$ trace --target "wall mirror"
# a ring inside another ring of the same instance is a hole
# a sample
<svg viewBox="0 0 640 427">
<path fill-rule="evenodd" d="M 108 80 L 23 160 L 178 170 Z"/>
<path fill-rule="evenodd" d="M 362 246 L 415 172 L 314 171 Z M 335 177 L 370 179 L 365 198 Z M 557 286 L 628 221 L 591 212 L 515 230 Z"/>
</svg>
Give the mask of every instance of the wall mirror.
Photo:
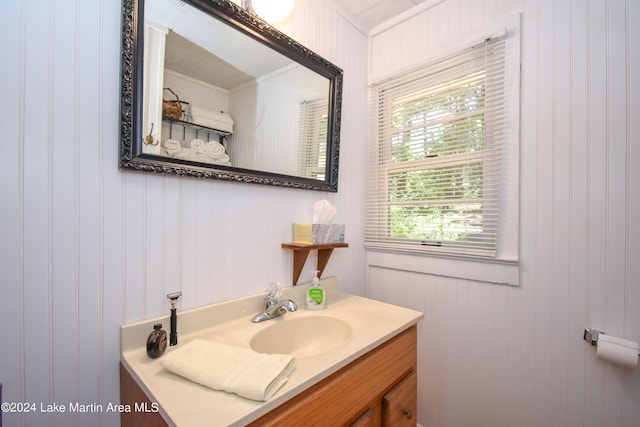
<svg viewBox="0 0 640 427">
<path fill-rule="evenodd" d="M 138 171 L 273 185 L 322 191 L 337 192 L 342 83 L 342 70 L 234 3 L 224 0 L 123 0 L 120 168 Z"/>
</svg>

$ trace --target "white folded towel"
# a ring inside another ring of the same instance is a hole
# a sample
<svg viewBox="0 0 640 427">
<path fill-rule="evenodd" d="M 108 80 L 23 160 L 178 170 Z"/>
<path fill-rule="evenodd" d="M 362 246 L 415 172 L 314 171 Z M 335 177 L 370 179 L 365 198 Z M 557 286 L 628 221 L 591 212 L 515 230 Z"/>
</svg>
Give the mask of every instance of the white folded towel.
<svg viewBox="0 0 640 427">
<path fill-rule="evenodd" d="M 294 369 L 294 359 L 292 355 L 258 353 L 248 349 L 230 346 L 220 343 L 200 339 L 196 339 L 166 354 L 162 359 L 162 365 L 166 370 L 192 381 L 210 388 L 236 394 L 246 398 L 258 401 L 267 401 L 287 381 L 288 377 Z"/>
<path fill-rule="evenodd" d="M 233 132 L 233 128 L 234 122 L 230 115 L 227 113 L 210 110 L 193 105 L 192 108 L 192 114 L 193 122 L 200 125 L 219 130 L 227 132 Z"/>
<path fill-rule="evenodd" d="M 207 118 L 218 121 L 227 123 L 233 125 L 234 123 L 231 117 L 228 113 L 220 112 L 215 111 L 202 108 L 194 105 L 192 108 L 192 115 L 195 117 Z"/>
<path fill-rule="evenodd" d="M 194 116 L 194 123 L 199 125 L 204 126 L 221 131 L 232 133 L 233 131 L 233 122 L 229 123 L 228 121 L 224 120 L 220 120 L 213 118 L 202 116 Z"/>
</svg>

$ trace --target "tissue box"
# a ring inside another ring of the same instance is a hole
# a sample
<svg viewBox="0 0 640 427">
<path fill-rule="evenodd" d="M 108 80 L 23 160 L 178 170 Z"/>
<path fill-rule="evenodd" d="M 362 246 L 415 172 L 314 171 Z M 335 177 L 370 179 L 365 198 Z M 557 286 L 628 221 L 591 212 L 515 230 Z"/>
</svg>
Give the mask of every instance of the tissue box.
<svg viewBox="0 0 640 427">
<path fill-rule="evenodd" d="M 293 243 L 314 244 L 339 243 L 344 243 L 345 225 L 343 224 L 322 224 L 300 223 L 295 223 L 293 226 Z"/>
</svg>

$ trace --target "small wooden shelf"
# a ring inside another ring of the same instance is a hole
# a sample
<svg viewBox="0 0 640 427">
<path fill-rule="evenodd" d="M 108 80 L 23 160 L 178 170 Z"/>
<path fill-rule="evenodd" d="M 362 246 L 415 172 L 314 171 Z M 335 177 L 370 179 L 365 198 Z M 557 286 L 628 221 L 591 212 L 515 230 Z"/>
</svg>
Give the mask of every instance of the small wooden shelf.
<svg viewBox="0 0 640 427">
<path fill-rule="evenodd" d="M 321 277 L 324 270 L 332 253 L 334 248 L 341 248 L 348 247 L 347 243 L 314 244 L 293 243 L 283 243 L 281 248 L 286 249 L 293 250 L 294 259 L 293 266 L 293 285 L 296 285 L 310 251 L 313 250 L 318 250 L 317 269 L 319 272 L 319 277 Z"/>
</svg>

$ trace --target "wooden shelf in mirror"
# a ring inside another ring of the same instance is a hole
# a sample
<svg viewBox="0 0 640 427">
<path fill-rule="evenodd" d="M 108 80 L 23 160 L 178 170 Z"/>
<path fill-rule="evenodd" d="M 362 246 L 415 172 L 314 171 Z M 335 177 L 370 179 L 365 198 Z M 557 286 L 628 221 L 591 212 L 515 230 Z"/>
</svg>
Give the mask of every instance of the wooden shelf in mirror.
<svg viewBox="0 0 640 427">
<path fill-rule="evenodd" d="M 334 249 L 348 247 L 348 243 L 309 244 L 297 243 L 283 243 L 281 248 L 285 249 L 292 250 L 294 258 L 293 267 L 293 285 L 296 285 L 300 276 L 305 263 L 310 251 L 313 250 L 318 250 L 317 269 L 319 272 L 319 277 L 321 277 L 323 272 Z"/>
</svg>

